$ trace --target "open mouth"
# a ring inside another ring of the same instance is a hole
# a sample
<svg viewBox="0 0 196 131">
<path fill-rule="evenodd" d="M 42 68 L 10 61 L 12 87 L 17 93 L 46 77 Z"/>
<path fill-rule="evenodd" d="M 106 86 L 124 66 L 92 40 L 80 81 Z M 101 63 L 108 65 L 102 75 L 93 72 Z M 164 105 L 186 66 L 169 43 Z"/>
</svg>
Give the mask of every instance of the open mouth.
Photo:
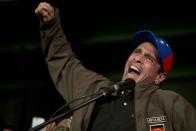
<svg viewBox="0 0 196 131">
<path fill-rule="evenodd" d="M 139 75 L 141 74 L 141 72 L 138 68 L 134 66 L 130 66 L 128 70 L 128 73 L 133 73 Z"/>
</svg>

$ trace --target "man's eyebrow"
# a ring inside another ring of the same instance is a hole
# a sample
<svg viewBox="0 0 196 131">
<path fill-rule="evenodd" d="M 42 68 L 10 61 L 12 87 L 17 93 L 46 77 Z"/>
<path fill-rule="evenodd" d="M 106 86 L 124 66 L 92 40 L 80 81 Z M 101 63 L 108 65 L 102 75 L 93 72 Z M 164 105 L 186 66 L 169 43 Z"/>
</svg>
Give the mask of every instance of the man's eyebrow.
<svg viewBox="0 0 196 131">
<path fill-rule="evenodd" d="M 158 62 L 158 60 L 156 56 L 155 57 L 149 53 L 145 53 L 145 57 L 146 56 L 152 59 L 153 59 L 153 60 Z"/>
<path fill-rule="evenodd" d="M 141 51 L 143 49 L 139 48 L 135 48 L 133 51 L 133 52 L 137 51 Z"/>
</svg>

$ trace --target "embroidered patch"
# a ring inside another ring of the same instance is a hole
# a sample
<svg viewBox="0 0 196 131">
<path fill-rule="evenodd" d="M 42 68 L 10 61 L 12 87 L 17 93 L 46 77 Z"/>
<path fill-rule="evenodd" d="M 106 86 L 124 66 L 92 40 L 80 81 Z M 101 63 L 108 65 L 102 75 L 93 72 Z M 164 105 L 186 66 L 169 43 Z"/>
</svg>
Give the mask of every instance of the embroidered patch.
<svg viewBox="0 0 196 131">
<path fill-rule="evenodd" d="M 165 129 L 164 124 L 157 124 L 153 125 L 150 125 L 150 131 L 165 131 Z"/>
<path fill-rule="evenodd" d="M 158 123 L 162 123 L 167 121 L 167 120 L 166 116 L 161 116 L 157 117 L 152 117 L 146 118 L 146 122 L 149 124 Z"/>
</svg>

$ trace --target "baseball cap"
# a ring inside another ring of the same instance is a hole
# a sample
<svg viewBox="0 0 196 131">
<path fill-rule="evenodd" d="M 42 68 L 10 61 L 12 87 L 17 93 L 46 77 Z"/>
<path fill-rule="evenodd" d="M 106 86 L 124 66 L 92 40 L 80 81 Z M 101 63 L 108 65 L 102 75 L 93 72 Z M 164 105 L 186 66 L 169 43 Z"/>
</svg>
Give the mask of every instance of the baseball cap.
<svg viewBox="0 0 196 131">
<path fill-rule="evenodd" d="M 133 46 L 136 47 L 143 42 L 147 42 L 146 41 L 150 42 L 154 45 L 158 52 L 160 60 L 160 63 L 162 67 L 162 71 L 168 73 L 171 71 L 173 64 L 173 51 L 170 46 L 163 38 L 159 37 L 156 36 L 152 31 L 148 30 L 142 30 L 140 31 L 139 31 L 134 34 L 133 33 L 132 42 Z"/>
</svg>

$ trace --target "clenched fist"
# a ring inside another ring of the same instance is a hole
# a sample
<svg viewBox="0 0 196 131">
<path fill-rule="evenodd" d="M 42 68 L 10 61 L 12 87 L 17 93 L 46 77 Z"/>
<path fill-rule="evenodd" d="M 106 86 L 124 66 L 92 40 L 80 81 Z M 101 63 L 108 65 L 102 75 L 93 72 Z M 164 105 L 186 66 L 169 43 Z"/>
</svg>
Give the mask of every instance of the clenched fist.
<svg viewBox="0 0 196 131">
<path fill-rule="evenodd" d="M 55 10 L 53 6 L 46 2 L 41 2 L 37 7 L 35 10 L 35 14 L 37 14 L 42 22 L 46 24 L 49 23 L 54 20 L 55 15 L 55 11 L 53 10 Z"/>
</svg>

